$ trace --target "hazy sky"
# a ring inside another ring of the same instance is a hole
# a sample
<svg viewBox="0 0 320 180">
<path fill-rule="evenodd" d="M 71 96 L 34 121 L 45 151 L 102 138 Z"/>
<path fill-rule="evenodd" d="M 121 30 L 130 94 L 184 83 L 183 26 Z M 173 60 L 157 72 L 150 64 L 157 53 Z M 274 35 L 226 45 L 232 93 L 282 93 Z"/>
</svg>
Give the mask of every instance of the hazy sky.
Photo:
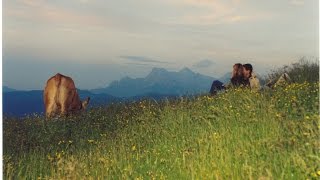
<svg viewBox="0 0 320 180">
<path fill-rule="evenodd" d="M 88 89 L 99 87 L 104 87 L 113 80 L 117 80 L 125 76 L 136 77 L 142 77 L 148 74 L 153 67 L 162 67 L 174 71 L 187 67 L 196 72 L 215 77 L 219 77 L 230 71 L 234 63 L 240 62 L 244 63 L 251 62 L 258 73 L 264 73 L 266 69 L 296 61 L 303 56 L 318 57 L 319 44 L 319 9 L 318 0 L 194 0 L 67 0 L 3 0 L 3 85 L 18 89 L 42 89 L 47 79 L 58 72 L 71 76 L 79 88 Z"/>
</svg>

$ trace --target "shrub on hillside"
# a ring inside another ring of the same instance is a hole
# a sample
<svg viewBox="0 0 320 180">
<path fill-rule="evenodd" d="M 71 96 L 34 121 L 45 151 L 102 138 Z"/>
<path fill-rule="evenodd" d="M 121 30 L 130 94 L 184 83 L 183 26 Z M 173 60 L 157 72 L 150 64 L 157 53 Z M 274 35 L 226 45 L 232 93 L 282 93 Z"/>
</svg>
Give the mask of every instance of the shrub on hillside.
<svg viewBox="0 0 320 180">
<path fill-rule="evenodd" d="M 311 83 L 318 82 L 319 80 L 319 59 L 317 58 L 312 58 L 302 57 L 297 63 L 293 63 L 290 65 L 286 65 L 280 68 L 273 70 L 269 73 L 267 79 L 266 77 L 265 82 L 267 82 L 278 79 L 283 73 L 287 73 L 291 79 L 293 83 L 302 83 L 307 82 Z"/>
</svg>

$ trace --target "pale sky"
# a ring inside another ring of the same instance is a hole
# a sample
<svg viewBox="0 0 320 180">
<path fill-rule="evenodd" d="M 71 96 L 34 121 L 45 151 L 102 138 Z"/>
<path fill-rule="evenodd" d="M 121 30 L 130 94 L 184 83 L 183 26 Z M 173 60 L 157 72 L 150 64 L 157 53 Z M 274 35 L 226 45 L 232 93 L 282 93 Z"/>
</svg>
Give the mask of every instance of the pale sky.
<svg viewBox="0 0 320 180">
<path fill-rule="evenodd" d="M 3 85 L 18 89 L 42 89 L 47 79 L 58 72 L 72 77 L 80 89 L 90 89 L 107 86 L 111 81 L 127 76 L 135 78 L 146 76 L 153 67 L 162 67 L 175 72 L 187 66 L 196 72 L 218 78 L 231 70 L 233 64 L 238 62 L 252 64 L 257 73 L 264 74 L 266 70 L 296 61 L 303 56 L 319 57 L 319 0 L 313 0 L 111 0 L 3 0 Z"/>
</svg>

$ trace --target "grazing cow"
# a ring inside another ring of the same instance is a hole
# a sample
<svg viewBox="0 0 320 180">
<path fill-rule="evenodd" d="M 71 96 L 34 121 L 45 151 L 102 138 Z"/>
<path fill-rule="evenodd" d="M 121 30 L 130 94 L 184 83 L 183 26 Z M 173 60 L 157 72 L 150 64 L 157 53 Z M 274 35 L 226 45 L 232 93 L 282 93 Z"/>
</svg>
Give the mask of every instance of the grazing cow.
<svg viewBox="0 0 320 180">
<path fill-rule="evenodd" d="M 85 110 L 90 100 L 89 96 L 85 101 L 81 102 L 74 83 L 72 79 L 71 78 L 58 73 L 56 75 L 52 77 L 47 81 L 46 86 L 44 90 L 44 101 L 46 117 L 51 117 L 56 114 L 60 112 L 60 115 L 67 115 L 70 113 L 76 112 L 78 111 Z"/>
</svg>

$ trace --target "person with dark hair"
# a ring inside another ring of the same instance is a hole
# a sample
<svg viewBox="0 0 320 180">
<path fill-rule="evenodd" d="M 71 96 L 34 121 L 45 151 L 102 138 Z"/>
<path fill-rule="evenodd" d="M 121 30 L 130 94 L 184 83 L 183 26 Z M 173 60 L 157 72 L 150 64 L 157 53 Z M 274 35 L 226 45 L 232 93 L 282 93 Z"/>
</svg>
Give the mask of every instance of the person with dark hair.
<svg viewBox="0 0 320 180">
<path fill-rule="evenodd" d="M 249 87 L 253 90 L 259 90 L 260 88 L 260 82 L 256 75 L 255 74 L 254 72 L 253 74 L 253 68 L 251 64 L 244 64 L 243 67 L 243 73 L 244 81 L 244 85 L 251 86 Z"/>
<path fill-rule="evenodd" d="M 236 63 L 235 65 L 234 63 L 232 74 L 231 81 L 231 85 L 235 87 L 237 87 L 243 84 L 244 80 L 243 73 L 243 65 L 240 63 Z"/>
<path fill-rule="evenodd" d="M 232 87 L 238 87 L 244 84 L 243 69 L 243 67 L 241 63 L 237 63 L 233 65 L 232 75 L 229 83 L 225 85 L 220 81 L 218 80 L 213 81 L 210 91 L 211 96 L 212 95 L 216 95 L 218 91 L 224 90 L 224 89 Z"/>
</svg>

